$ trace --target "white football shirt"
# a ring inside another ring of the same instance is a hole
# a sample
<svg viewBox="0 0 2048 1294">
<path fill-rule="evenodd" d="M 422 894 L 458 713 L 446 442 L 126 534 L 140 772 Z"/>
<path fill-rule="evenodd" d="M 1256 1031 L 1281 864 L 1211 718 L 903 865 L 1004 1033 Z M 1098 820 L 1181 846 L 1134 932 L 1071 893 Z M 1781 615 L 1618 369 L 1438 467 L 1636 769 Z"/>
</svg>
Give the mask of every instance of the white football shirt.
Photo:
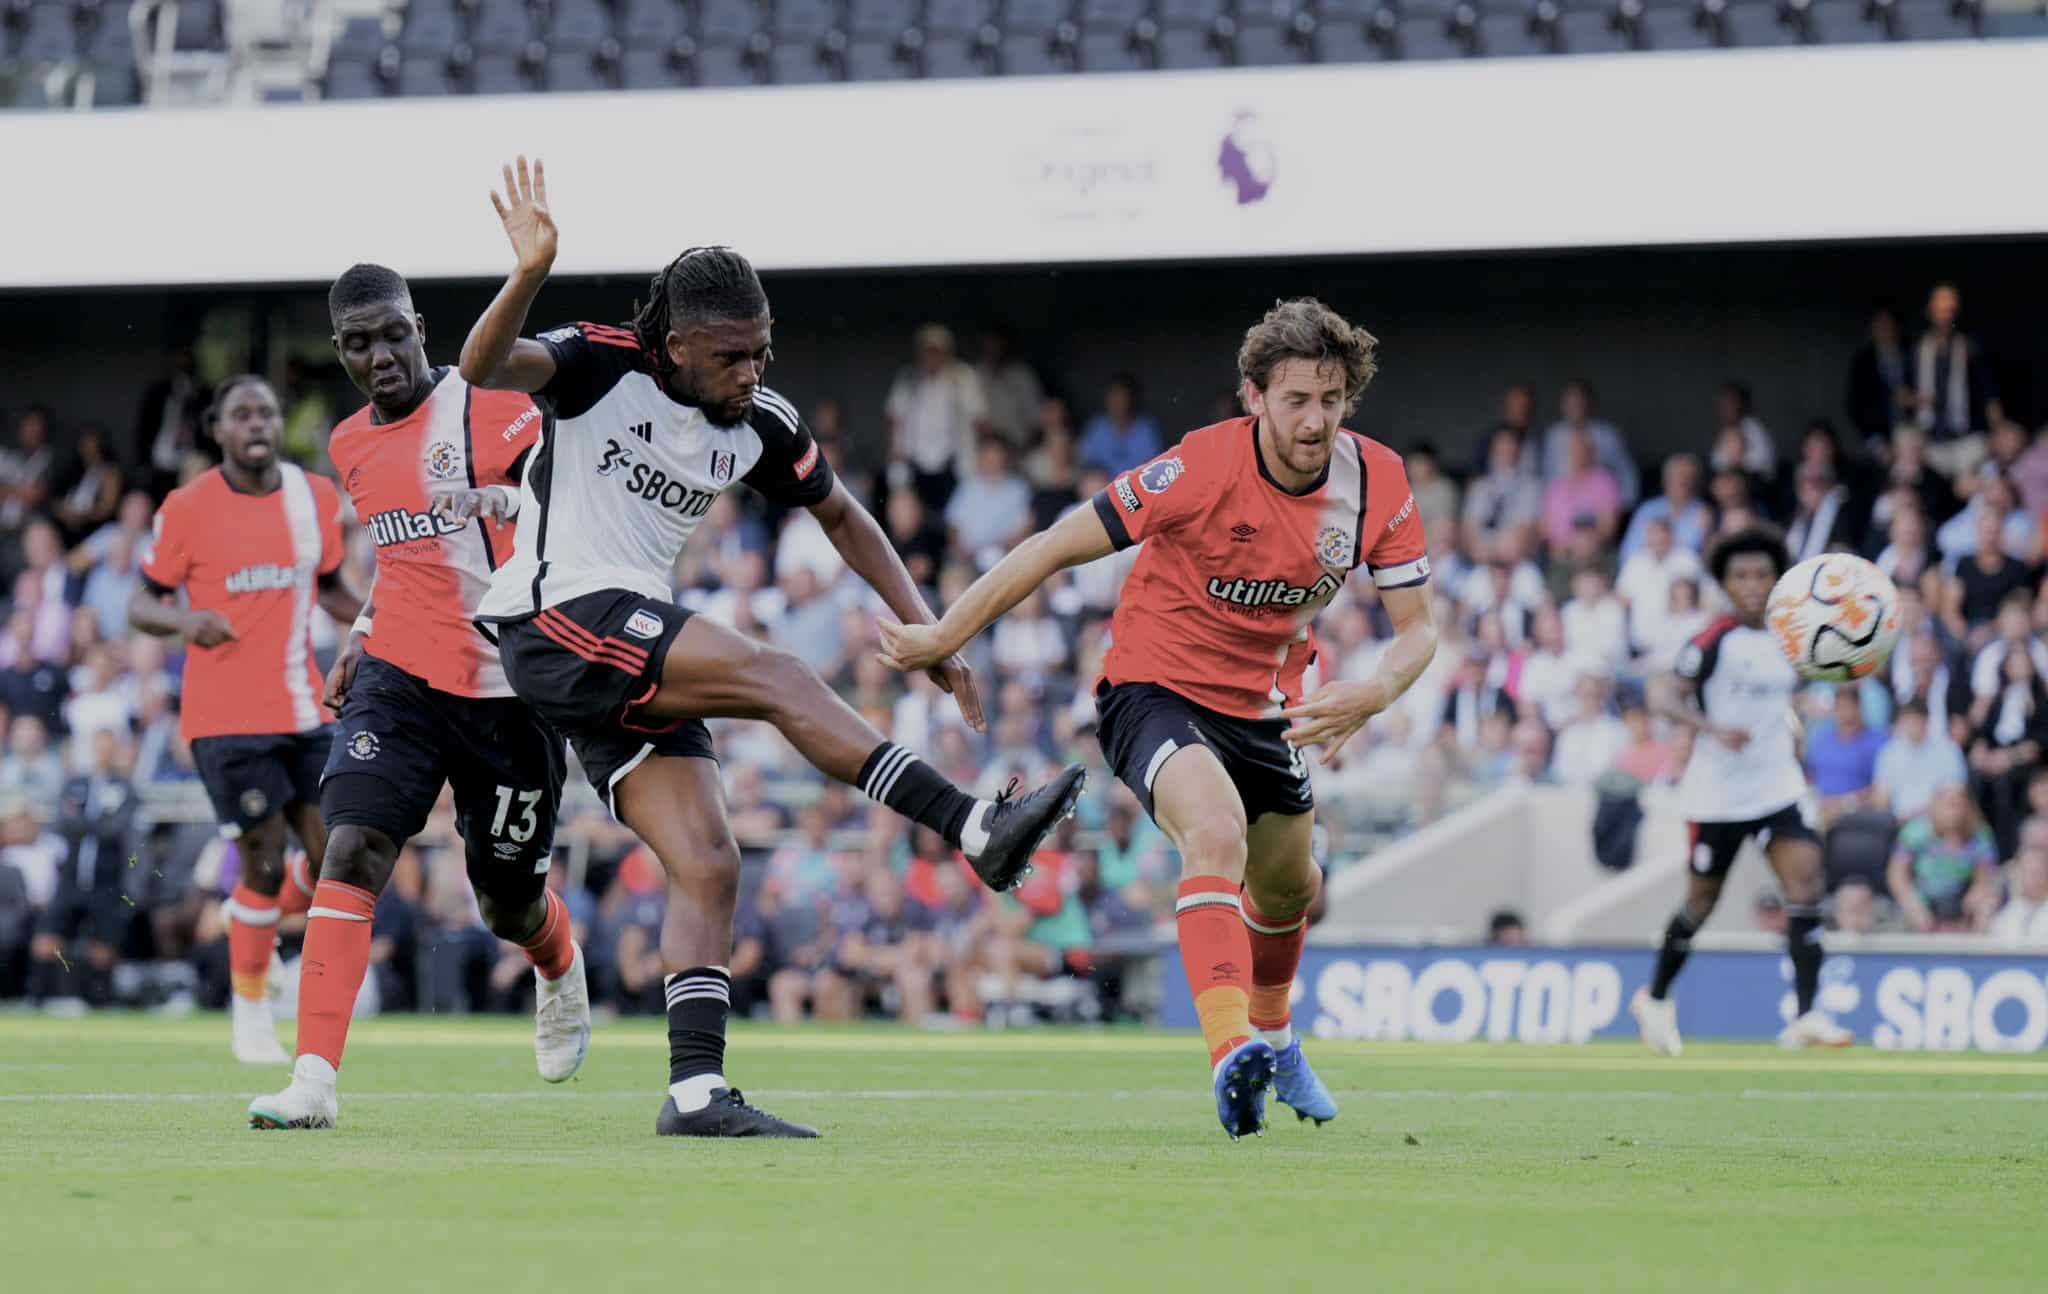
<svg viewBox="0 0 2048 1294">
<path fill-rule="evenodd" d="M 1761 629 L 1749 629 L 1729 616 L 1714 621 L 1680 651 L 1675 672 L 1696 689 L 1702 710 L 1714 726 L 1739 728 L 1749 734 L 1749 742 L 1736 752 L 1707 732 L 1698 733 L 1679 785 L 1681 806 L 1687 819 L 1694 822 L 1748 821 L 1766 817 L 1798 802 L 1806 791 L 1806 778 L 1797 754 L 1793 720 L 1793 696 L 1803 684 L 1771 634 Z"/>
</svg>

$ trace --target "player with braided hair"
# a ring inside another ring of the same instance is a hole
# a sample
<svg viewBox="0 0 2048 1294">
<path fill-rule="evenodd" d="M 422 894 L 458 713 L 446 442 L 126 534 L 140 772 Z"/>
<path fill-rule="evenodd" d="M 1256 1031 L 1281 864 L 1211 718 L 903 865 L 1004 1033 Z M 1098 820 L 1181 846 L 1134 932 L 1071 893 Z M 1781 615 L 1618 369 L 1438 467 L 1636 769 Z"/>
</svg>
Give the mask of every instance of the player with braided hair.
<svg viewBox="0 0 2048 1294">
<path fill-rule="evenodd" d="M 998 891 L 1017 884 L 1042 838 L 1074 807 L 1086 775 L 1078 764 L 1030 794 L 979 800 L 876 731 L 800 660 L 678 607 L 669 580 L 678 555 L 719 494 L 742 480 L 775 502 L 809 508 L 843 558 L 905 622 L 934 619 L 885 533 L 835 476 L 792 402 L 762 385 L 773 325 L 766 295 L 749 262 L 729 247 L 691 248 L 657 275 L 630 328 L 579 323 L 520 338 L 529 308 L 552 267 L 557 241 L 541 166 L 505 167 L 505 196 L 491 195 L 518 263 L 462 347 L 461 374 L 476 386 L 532 392 L 544 413 L 539 443 L 524 473 L 515 553 L 495 574 L 476 617 L 497 639 L 511 689 L 568 736 L 594 788 L 660 859 L 669 880 L 661 942 L 670 1037 L 670 1085 L 655 1126 L 661 1135 L 802 1137 L 816 1133 L 753 1108 L 725 1079 L 724 1058 L 738 852 L 728 825 L 706 717 L 768 720 L 819 770 L 939 833 Z M 967 722 L 980 729 L 982 712 L 968 665 L 950 654 L 931 663 L 931 678 L 957 698 Z"/>
</svg>

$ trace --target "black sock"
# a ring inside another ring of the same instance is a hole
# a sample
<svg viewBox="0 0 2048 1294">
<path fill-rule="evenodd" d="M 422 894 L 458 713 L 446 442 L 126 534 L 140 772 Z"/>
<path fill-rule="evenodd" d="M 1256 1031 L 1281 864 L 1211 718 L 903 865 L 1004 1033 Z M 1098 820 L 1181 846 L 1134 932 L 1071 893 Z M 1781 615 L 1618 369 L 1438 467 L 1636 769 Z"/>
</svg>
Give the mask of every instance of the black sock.
<svg viewBox="0 0 2048 1294">
<path fill-rule="evenodd" d="M 1692 936 L 1697 932 L 1698 924 L 1682 906 L 1674 915 L 1668 925 L 1658 952 L 1655 969 L 1650 987 L 1650 997 L 1661 1000 L 1666 997 L 1670 986 L 1689 956 Z"/>
<path fill-rule="evenodd" d="M 939 832 L 950 845 L 959 847 L 963 828 L 976 801 L 911 752 L 891 742 L 884 742 L 865 760 L 857 779 L 857 787 L 866 795 L 903 816 Z"/>
<path fill-rule="evenodd" d="M 730 974 L 722 967 L 694 967 L 664 978 L 670 1048 L 671 1083 L 706 1074 L 723 1074 L 726 1026 L 730 1000 Z"/>
<path fill-rule="evenodd" d="M 1803 1015 L 1812 1009 L 1816 998 L 1824 952 L 1821 943 L 1821 918 L 1818 904 L 1787 904 L 1787 953 L 1792 963 L 1795 994 L 1799 1014 Z"/>
</svg>

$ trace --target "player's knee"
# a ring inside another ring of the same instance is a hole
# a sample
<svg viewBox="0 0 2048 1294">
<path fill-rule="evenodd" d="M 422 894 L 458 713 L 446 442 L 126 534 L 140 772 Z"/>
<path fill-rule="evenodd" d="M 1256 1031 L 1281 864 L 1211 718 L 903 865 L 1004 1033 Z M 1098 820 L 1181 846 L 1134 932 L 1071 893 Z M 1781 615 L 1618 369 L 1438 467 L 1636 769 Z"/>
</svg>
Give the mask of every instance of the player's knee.
<svg viewBox="0 0 2048 1294">
<path fill-rule="evenodd" d="M 1223 810 L 1206 810 L 1182 832 L 1181 848 L 1185 869 L 1191 873 L 1238 876 L 1243 874 L 1246 858 L 1245 824 L 1242 816 Z"/>
<path fill-rule="evenodd" d="M 762 709 L 774 712 L 803 707 L 809 693 L 820 685 L 818 677 L 808 664 L 795 654 L 779 648 L 762 647 L 748 671 Z"/>
<path fill-rule="evenodd" d="M 396 861 L 397 845 L 380 832 L 351 824 L 334 826 L 328 836 L 320 871 L 320 879 L 351 885 L 375 893 L 380 893 Z"/>
<path fill-rule="evenodd" d="M 1248 877 L 1247 886 L 1251 899 L 1262 914 L 1275 917 L 1291 917 L 1312 907 L 1321 889 L 1321 871 L 1311 865 L 1304 873 L 1277 877 L 1260 877 L 1256 884 Z"/>
</svg>

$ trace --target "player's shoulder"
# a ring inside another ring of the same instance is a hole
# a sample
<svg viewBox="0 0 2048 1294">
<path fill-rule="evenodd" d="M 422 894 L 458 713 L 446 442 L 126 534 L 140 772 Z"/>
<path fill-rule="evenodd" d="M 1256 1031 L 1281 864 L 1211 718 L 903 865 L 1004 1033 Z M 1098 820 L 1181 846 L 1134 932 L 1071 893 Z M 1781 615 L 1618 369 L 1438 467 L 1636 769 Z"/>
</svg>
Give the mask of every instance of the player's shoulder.
<svg viewBox="0 0 2048 1294">
<path fill-rule="evenodd" d="M 582 321 L 574 321 L 540 332 L 538 340 L 556 346 L 587 344 L 599 352 L 612 351 L 639 364 L 645 364 L 646 358 L 636 334 L 629 327 Z"/>
<path fill-rule="evenodd" d="M 1702 650 L 1718 646 L 1732 632 L 1741 627 L 1740 622 L 1735 616 L 1723 614 L 1714 618 L 1689 641 L 1691 645 Z"/>
<path fill-rule="evenodd" d="M 1160 494 L 1186 477 L 1191 488 L 1219 489 L 1241 474 L 1255 470 L 1255 460 L 1251 450 L 1250 418 L 1238 418 L 1188 431 L 1177 442 L 1131 472 L 1138 484 L 1151 494 Z"/>
<path fill-rule="evenodd" d="M 1390 473 L 1398 473 L 1398 479 L 1405 481 L 1405 469 L 1401 455 L 1386 444 L 1364 434 L 1348 428 L 1342 428 L 1339 433 L 1354 444 L 1361 463 L 1367 469 L 1368 481 L 1376 472 L 1383 477 Z"/>
<path fill-rule="evenodd" d="M 301 468 L 318 507 L 323 511 L 332 506 L 338 506 L 340 501 L 340 488 L 334 478 L 324 473 Z"/>
<path fill-rule="evenodd" d="M 228 493 L 230 489 L 220 468 L 215 465 L 168 492 L 158 509 L 160 516 L 180 517 L 202 509 Z"/>
<path fill-rule="evenodd" d="M 804 426 L 800 412 L 794 401 L 777 391 L 765 386 L 756 388 L 753 405 L 747 417 L 748 426 L 765 439 L 784 441 L 800 437 Z"/>
<path fill-rule="evenodd" d="M 556 374 L 543 393 L 555 404 L 558 415 L 566 418 L 581 416 L 636 374 L 652 379 L 653 364 L 630 328 L 579 321 L 539 332 L 538 340 L 548 348 L 556 364 Z"/>
</svg>

